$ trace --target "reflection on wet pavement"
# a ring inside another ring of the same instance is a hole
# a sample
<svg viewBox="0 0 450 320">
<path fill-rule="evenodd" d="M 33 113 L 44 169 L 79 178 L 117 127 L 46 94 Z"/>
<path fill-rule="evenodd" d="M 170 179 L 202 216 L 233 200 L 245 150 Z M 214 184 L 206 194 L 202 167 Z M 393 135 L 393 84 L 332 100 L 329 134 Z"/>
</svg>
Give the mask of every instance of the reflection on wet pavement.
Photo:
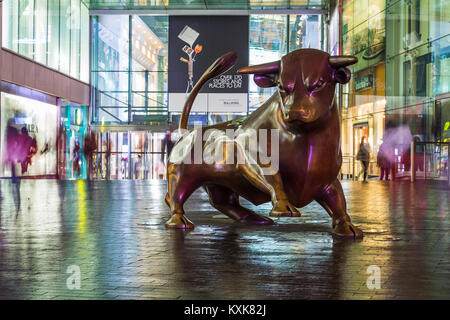
<svg viewBox="0 0 450 320">
<path fill-rule="evenodd" d="M 367 183 L 342 181 L 353 223 L 365 230 L 365 237 L 358 241 L 335 238 L 331 233 L 331 220 L 323 209 L 315 202 L 303 209 L 301 218 L 278 218 L 273 226 L 242 226 L 222 215 L 210 206 L 205 193 L 197 191 L 186 205 L 187 216 L 197 225 L 193 231 L 168 230 L 163 226 L 169 215 L 164 200 L 166 184 L 154 181 L 81 181 L 23 180 L 20 185 L 20 208 L 12 182 L 4 179 L 1 183 L 0 258 L 0 298 L 23 299 L 298 299 L 450 299 L 449 190 L 440 185 L 419 183 L 371 181 Z M 381 276 L 380 289 L 370 290 L 367 286 L 367 268 L 372 265 L 380 266 Z M 67 283 L 72 274 L 67 272 L 72 264 L 80 268 L 80 290 L 69 290 Z M 269 204 L 255 207 L 243 202 L 265 216 L 270 210 Z"/>
</svg>

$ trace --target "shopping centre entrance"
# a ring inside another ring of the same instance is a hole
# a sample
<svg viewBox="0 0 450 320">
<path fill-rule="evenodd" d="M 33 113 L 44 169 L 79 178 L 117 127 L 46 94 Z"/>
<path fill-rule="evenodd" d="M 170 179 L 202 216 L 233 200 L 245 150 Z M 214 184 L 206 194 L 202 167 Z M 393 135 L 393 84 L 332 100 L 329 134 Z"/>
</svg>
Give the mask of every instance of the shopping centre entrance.
<svg viewBox="0 0 450 320">
<path fill-rule="evenodd" d="M 163 148 L 163 140 L 166 134 L 165 131 L 160 132 L 148 131 L 111 131 L 103 132 L 94 132 L 97 145 L 97 149 L 93 155 L 90 167 L 90 175 L 91 179 L 109 180 L 121 180 L 125 179 L 140 180 L 165 179 L 165 164 L 166 152 Z"/>
</svg>

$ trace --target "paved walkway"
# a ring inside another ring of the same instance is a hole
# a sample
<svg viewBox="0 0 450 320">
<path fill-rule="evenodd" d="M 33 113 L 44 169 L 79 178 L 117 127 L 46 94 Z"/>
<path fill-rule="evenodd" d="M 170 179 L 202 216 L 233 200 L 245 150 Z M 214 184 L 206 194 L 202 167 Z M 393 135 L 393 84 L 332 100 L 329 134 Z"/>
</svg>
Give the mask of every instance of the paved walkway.
<svg viewBox="0 0 450 320">
<path fill-rule="evenodd" d="M 365 182 L 342 181 L 352 221 L 365 231 L 365 239 L 358 241 L 335 238 L 331 233 L 331 219 L 316 202 L 302 209 L 303 216 L 299 218 L 279 218 L 276 225 L 248 227 L 239 225 L 215 211 L 209 204 L 203 192 L 194 193 L 187 205 L 188 217 L 197 225 L 193 231 L 184 232 L 165 229 L 164 224 L 168 217 L 168 211 L 164 202 L 165 184 L 143 181 L 85 181 L 23 180 L 19 190 L 7 180 L 1 180 L 0 259 L 0 299 L 267 299 L 450 299 L 450 191 L 442 186 L 422 183 L 369 181 Z M 369 290 L 366 279 L 376 287 L 377 269 L 380 273 L 380 289 Z M 267 214 L 271 206 L 263 205 L 256 208 L 259 213 Z M 76 280 L 80 270 L 80 283 Z"/>
</svg>

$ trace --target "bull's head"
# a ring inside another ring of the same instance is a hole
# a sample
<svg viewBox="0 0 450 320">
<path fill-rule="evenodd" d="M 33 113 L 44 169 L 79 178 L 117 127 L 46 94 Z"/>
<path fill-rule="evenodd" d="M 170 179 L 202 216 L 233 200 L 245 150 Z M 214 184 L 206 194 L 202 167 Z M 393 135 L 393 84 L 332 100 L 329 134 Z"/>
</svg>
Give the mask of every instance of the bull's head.
<svg viewBox="0 0 450 320">
<path fill-rule="evenodd" d="M 288 54 L 282 57 L 281 61 L 246 67 L 239 69 L 237 73 L 246 74 L 254 74 L 254 80 L 257 85 L 264 88 L 278 86 L 279 91 L 284 105 L 284 117 L 286 122 L 295 123 L 311 124 L 320 119 L 332 109 L 336 83 L 346 84 L 351 78 L 350 70 L 345 67 L 358 62 L 357 58 L 352 56 L 331 56 L 327 53 L 319 50 L 311 49 L 299 49 Z"/>
</svg>

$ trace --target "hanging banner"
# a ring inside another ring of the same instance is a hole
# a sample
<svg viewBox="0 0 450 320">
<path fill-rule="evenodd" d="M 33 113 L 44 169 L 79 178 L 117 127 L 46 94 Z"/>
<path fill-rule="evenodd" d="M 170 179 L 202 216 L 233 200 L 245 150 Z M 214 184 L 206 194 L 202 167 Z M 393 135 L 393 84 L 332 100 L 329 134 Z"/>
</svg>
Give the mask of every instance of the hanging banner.
<svg viewBox="0 0 450 320">
<path fill-rule="evenodd" d="M 192 111 L 197 112 L 214 112 L 218 113 L 229 112 L 246 112 L 248 101 L 248 76 L 237 74 L 237 70 L 248 65 L 249 57 L 248 16 L 169 16 L 169 61 L 168 65 L 169 77 L 168 81 L 169 101 L 169 112 L 181 112 L 185 101 L 188 95 L 205 70 L 218 58 L 229 51 L 236 51 L 238 56 L 237 64 L 229 71 L 211 80 L 205 84 L 196 99 Z"/>
</svg>

